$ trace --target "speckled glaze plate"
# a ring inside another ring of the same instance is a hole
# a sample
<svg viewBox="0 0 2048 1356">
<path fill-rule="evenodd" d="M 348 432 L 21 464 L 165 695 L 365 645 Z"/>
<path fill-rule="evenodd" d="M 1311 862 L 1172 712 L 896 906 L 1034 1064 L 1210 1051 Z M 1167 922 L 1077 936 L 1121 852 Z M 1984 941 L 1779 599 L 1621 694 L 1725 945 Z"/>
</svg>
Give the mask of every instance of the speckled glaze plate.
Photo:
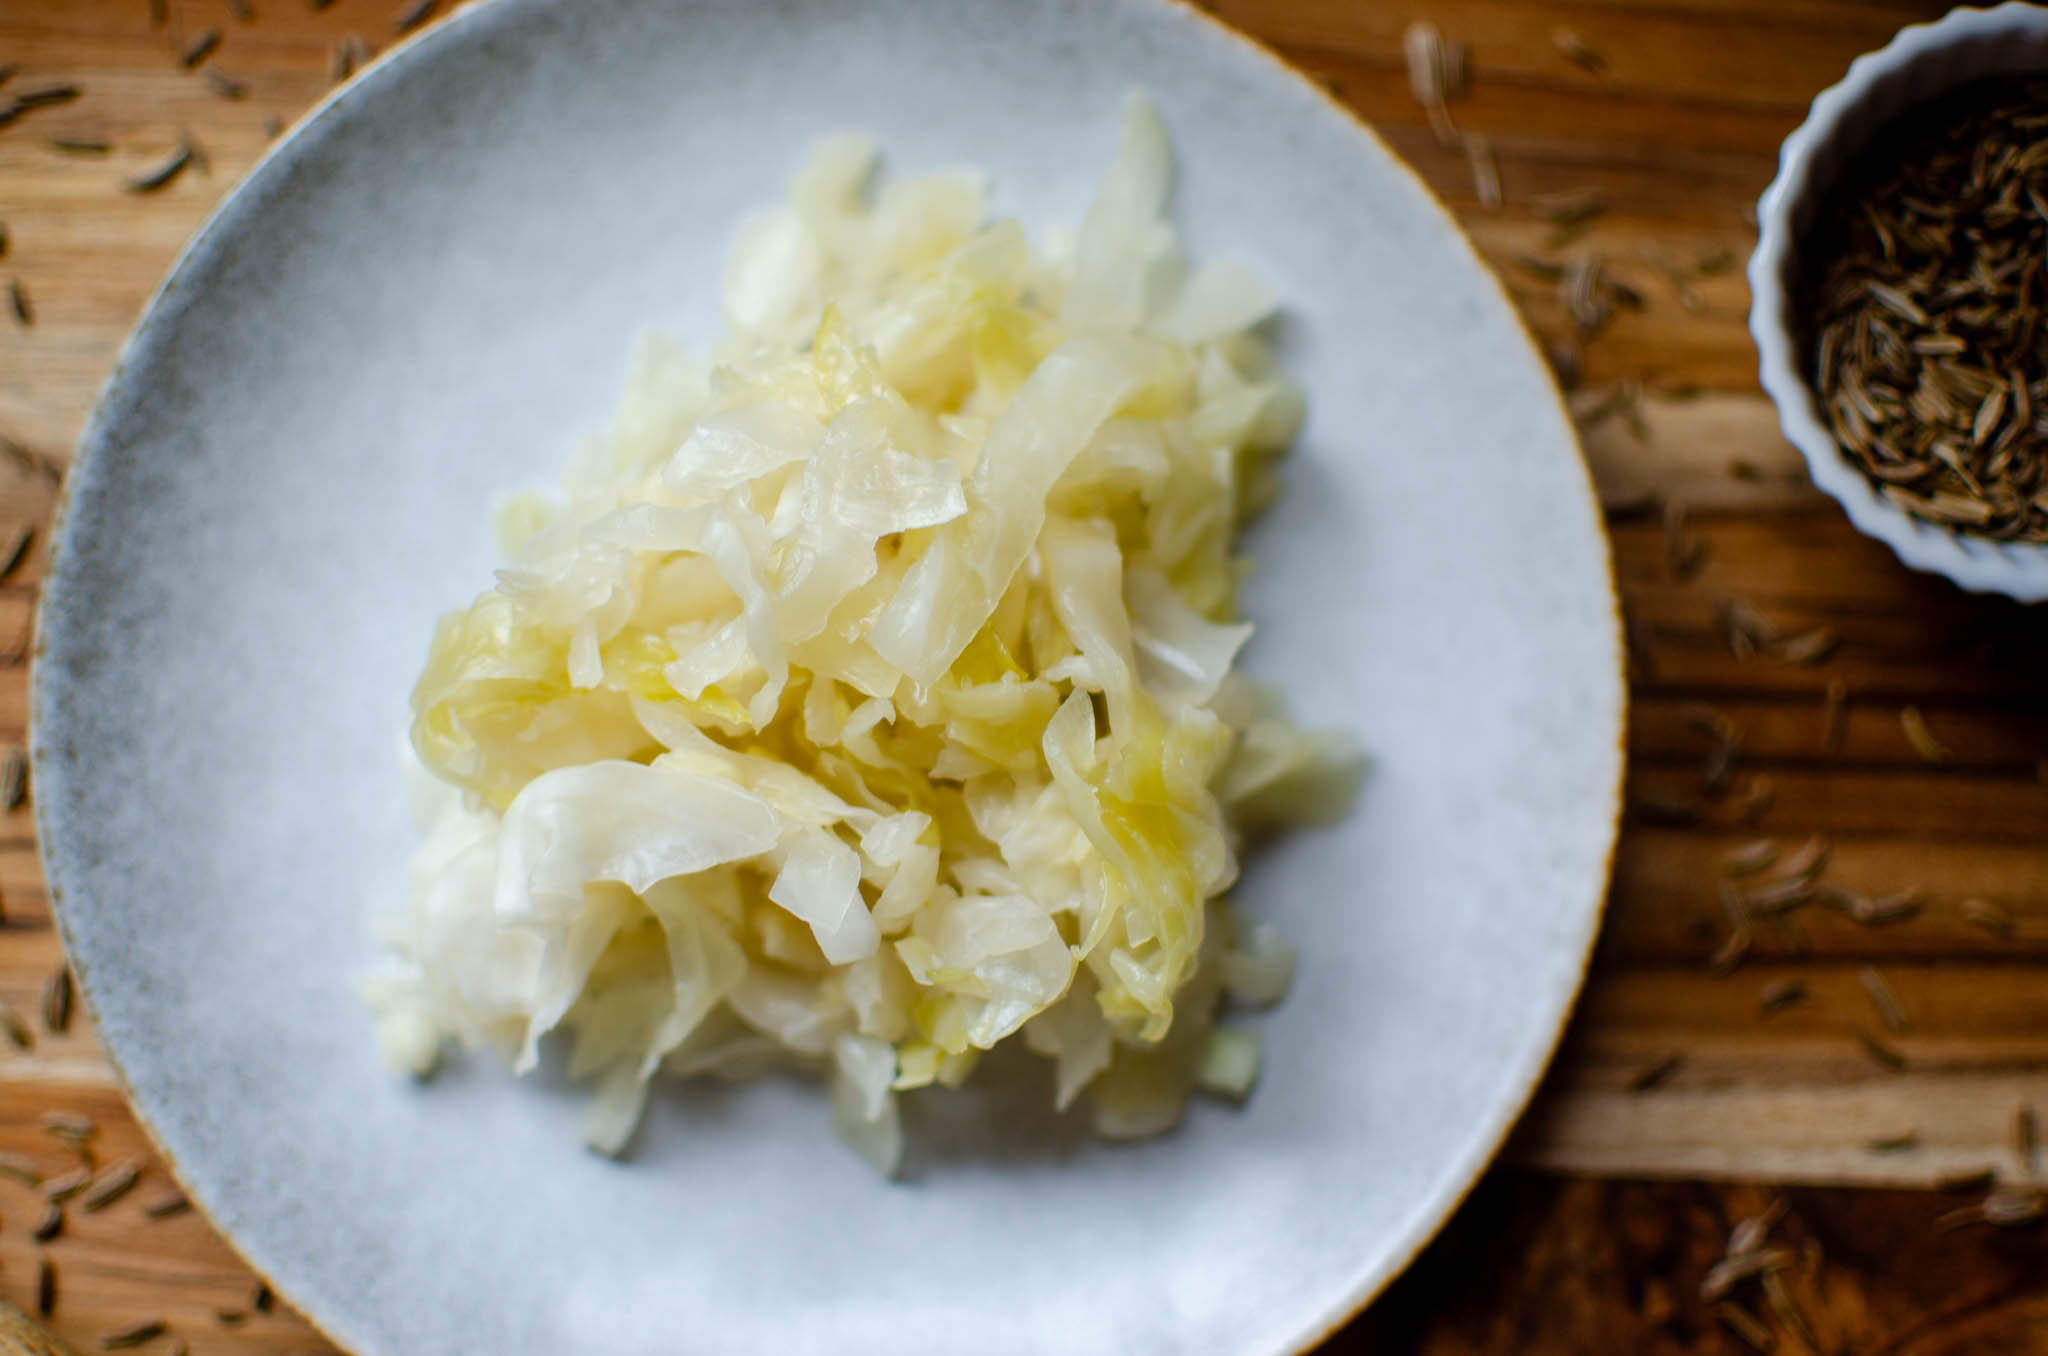
<svg viewBox="0 0 2048 1356">
<path fill-rule="evenodd" d="M 1442 209 L 1374 136 L 1271 57 L 1191 11 L 1156 1 L 491 0 L 396 50 L 293 131 L 194 241 L 143 320 L 86 433 L 44 598 L 32 741 L 45 862 L 69 950 L 136 1107 L 211 1218 L 315 1322 L 362 1356 L 744 1353 L 1284 1353 L 1308 1347 L 1372 1296 L 1431 1235 L 1489 1160 L 1538 1079 L 1584 972 L 1615 832 L 1623 696 L 1614 601 L 1599 518 L 1567 416 L 1509 302 Z M 725 231 L 826 131 L 867 130 L 907 172 L 971 163 L 992 172 L 1000 207 L 1035 223 L 1074 222 L 1113 146 L 1120 93 L 1135 84 L 1156 96 L 1182 158 L 1175 210 L 1193 250 L 1248 259 L 1289 299 L 1282 348 L 1312 410 L 1279 507 L 1254 530 L 1252 669 L 1285 681 L 1306 719 L 1355 726 L 1376 763 L 1356 816 L 1257 860 L 1241 893 L 1302 944 L 1296 992 L 1263 1023 L 1270 1057 L 1249 1106 L 1199 1105 L 1177 1134 L 1136 1147 L 1095 1144 L 1035 1111 L 1041 1086 L 911 1100 L 909 1179 L 885 1183 L 833 1140 L 817 1089 L 792 1081 L 658 1096 L 634 1161 L 615 1165 L 579 1148 L 573 1091 L 471 1061 L 424 1088 L 381 1071 L 354 984 L 369 957 L 368 906 L 397 889 L 410 843 L 394 748 L 434 618 L 488 579 L 488 504 L 505 488 L 551 479 L 578 434 L 604 426 L 634 338 L 650 327 L 709 337 Z"/>
</svg>

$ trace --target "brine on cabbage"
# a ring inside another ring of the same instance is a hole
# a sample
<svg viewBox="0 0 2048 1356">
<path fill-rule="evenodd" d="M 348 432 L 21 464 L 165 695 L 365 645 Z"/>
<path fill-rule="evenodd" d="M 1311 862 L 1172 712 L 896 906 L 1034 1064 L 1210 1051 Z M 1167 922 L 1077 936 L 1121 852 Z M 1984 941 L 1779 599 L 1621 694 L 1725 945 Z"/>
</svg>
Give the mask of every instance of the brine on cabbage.
<svg viewBox="0 0 2048 1356">
<path fill-rule="evenodd" d="M 1238 921 L 1226 899 L 1247 834 L 1344 812 L 1360 766 L 1347 740 L 1290 725 L 1278 698 L 1232 668 L 1252 628 L 1236 617 L 1236 531 L 1273 493 L 1269 467 L 1295 433 L 1303 405 L 1254 332 L 1275 300 L 1244 268 L 1184 260 L 1164 215 L 1171 156 L 1159 117 L 1134 95 L 1115 159 L 1077 233 L 1036 245 L 1014 220 L 990 221 L 982 178 L 962 172 L 874 186 L 876 148 L 847 135 L 819 144 L 789 184 L 789 202 L 736 232 L 721 293 L 729 334 L 706 360 L 661 339 L 641 347 L 611 434 L 582 446 L 556 494 L 515 499 L 500 512 L 508 561 L 489 590 L 440 622 L 412 699 L 412 800 L 425 828 L 403 907 L 377 919 L 383 956 L 366 987 L 389 1062 L 424 1074 L 451 1041 L 532 1070 L 544 1037 L 562 1040 L 569 1075 L 595 1088 L 584 1133 L 599 1150 L 621 1150 L 657 1075 L 742 1077 L 790 1065 L 827 1074 L 834 1125 L 884 1171 L 900 1158 L 899 1093 L 968 1079 L 983 1052 L 1014 1039 L 1051 1061 L 1059 1106 L 1083 1099 L 1102 1134 L 1135 1137 L 1171 1127 L 1196 1088 L 1242 1097 L 1259 1069 L 1254 1034 L 1215 1025 L 1219 1004 L 1274 1002 L 1287 988 L 1293 953 L 1269 927 Z"/>
</svg>

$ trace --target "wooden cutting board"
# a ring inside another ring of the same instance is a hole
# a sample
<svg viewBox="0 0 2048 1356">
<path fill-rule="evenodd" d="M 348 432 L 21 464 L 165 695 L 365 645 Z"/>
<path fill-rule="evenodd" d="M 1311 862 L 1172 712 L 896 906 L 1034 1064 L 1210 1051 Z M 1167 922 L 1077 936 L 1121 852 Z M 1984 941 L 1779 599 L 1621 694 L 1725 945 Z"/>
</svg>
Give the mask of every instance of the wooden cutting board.
<svg viewBox="0 0 2048 1356">
<path fill-rule="evenodd" d="M 1937 6 L 1843 1 L 1223 0 L 1215 11 L 1277 47 L 1365 115 L 1455 208 L 1546 344 L 1569 347 L 1573 326 L 1547 273 L 1591 253 L 1642 297 L 1576 355 L 1588 455 L 1613 514 L 1614 560 L 1634 639 L 1631 792 L 1642 802 L 1697 798 L 1716 720 L 1740 735 L 1729 792 L 1677 827 L 1634 812 L 1626 822 L 1600 955 L 1555 1069 L 1509 1151 L 1513 1162 L 1572 1173 L 1905 1186 L 1988 1166 L 2015 1173 L 2014 1113 L 2048 1096 L 2048 616 L 1908 573 L 1807 484 L 1757 385 L 1740 269 L 1754 238 L 1745 213 L 1773 172 L 1777 144 L 1852 58 Z M 336 46 L 349 34 L 386 46 L 399 7 L 382 0 L 257 0 L 247 21 L 221 0 L 169 0 L 160 26 L 148 0 L 17 0 L 0 10 L 0 61 L 20 64 L 9 92 L 75 81 L 83 97 L 0 130 L 0 287 L 19 281 L 34 322 L 0 321 L 0 522 L 44 523 L 79 428 L 128 328 L 181 245 L 272 137 L 331 88 Z M 70 1152 L 38 1123 L 46 1109 L 83 1112 L 98 1122 L 97 1161 L 142 1161 L 142 1185 L 99 1213 L 68 1210 L 64 1235 L 39 1248 L 27 1236 L 42 1211 L 36 1192 L 0 1177 L 0 1291 L 32 1300 L 40 1257 L 59 1263 L 59 1325 L 79 1343 L 157 1313 L 197 1349 L 254 1353 L 316 1350 L 317 1339 L 289 1313 L 255 1309 L 252 1278 L 196 1214 L 150 1218 L 170 1192 L 82 1015 L 54 1034 L 38 1014 L 59 963 L 27 806 L 0 819 L 0 996 L 34 1046 L 0 1050 L 0 1149 L 62 1172 Z M 1760 930 L 1739 968 L 1710 967 L 1727 929 L 1718 897 L 1725 852 L 1763 836 L 1791 851 L 1817 833 L 1832 847 L 1825 879 L 1866 894 L 1923 891 L 1919 913 L 1881 928 L 1807 909 L 1793 931 Z M 1418 18 L 1470 45 L 1472 81 L 1451 115 L 1490 140 L 1505 203 L 1482 208 L 1464 155 L 1442 148 L 1409 92 L 1401 35 Z M 27 630 L 41 574 L 37 546 L 0 589 L 0 744 L 25 734 Z M 1734 602 L 1792 635 L 1829 627 L 1840 646 L 1809 666 L 1731 653 L 1721 617 Z M 204 157 L 158 193 L 122 192 L 190 136 Z M 223 38 L 210 62 L 243 96 L 182 68 L 176 54 L 216 27 Z M 1668 527 L 1645 497 L 1685 507 L 1681 548 L 1705 551 L 1695 571 L 1674 570 Z M 1595 193 L 1606 209 L 1565 242 L 1556 197 Z M 1912 705 L 1953 756 L 1937 765 L 1917 754 L 1900 721 Z M 1869 993 L 1869 972 L 1898 1000 L 1906 1029 L 1888 1031 Z M 1998 935 L 1964 916 L 1969 899 L 1991 900 L 2012 922 Z M 1804 1001 L 1767 1016 L 1758 1011 L 1766 986 L 1803 985 Z M 1431 1350 L 1510 1350 L 1439 1327 Z M 1848 694 L 1839 745 L 1826 737 L 1830 684 Z M 1639 419 L 1613 411 L 1621 382 L 1640 387 Z M 1877 1035 L 1904 1066 L 1879 1063 L 1858 1033 Z M 53 147 L 51 138 L 109 144 L 104 154 Z"/>
</svg>

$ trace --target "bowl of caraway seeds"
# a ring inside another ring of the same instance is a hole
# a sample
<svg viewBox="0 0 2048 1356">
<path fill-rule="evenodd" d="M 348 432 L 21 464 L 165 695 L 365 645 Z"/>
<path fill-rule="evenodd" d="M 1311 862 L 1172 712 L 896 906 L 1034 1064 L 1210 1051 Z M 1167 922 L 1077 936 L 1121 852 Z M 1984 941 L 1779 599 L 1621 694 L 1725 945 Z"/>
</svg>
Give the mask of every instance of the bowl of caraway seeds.
<svg viewBox="0 0 2048 1356">
<path fill-rule="evenodd" d="M 1749 269 L 1762 381 L 1817 484 L 1839 501 L 1857 528 L 1888 543 L 1909 566 L 1944 574 L 1964 588 L 2034 601 L 2048 598 L 2048 8 L 2012 2 L 1992 9 L 1957 9 L 1936 23 L 1905 28 L 1886 48 L 1855 60 L 1844 79 L 1817 98 L 1806 121 L 1784 144 L 1778 175 L 1758 205 L 1759 241 Z"/>
</svg>

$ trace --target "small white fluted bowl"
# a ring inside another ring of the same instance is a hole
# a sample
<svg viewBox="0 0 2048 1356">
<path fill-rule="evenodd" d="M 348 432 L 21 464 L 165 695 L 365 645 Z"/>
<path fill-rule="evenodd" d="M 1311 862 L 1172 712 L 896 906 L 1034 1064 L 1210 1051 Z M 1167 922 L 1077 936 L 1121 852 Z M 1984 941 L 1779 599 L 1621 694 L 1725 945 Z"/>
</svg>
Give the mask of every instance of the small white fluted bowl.
<svg viewBox="0 0 2048 1356">
<path fill-rule="evenodd" d="M 1911 567 L 1944 575 L 1965 590 L 2002 593 L 2027 602 L 2048 599 L 2048 545 L 1997 542 L 1917 520 L 1882 497 L 1829 431 L 1805 373 L 1805 357 L 1793 301 L 1800 279 L 1801 248 L 1829 188 L 1880 128 L 1913 107 L 1978 78 L 2025 72 L 2048 72 L 2048 7 L 2009 2 L 1991 9 L 1956 9 L 1937 22 L 1906 27 L 1885 48 L 1854 60 L 1843 79 L 1816 98 L 1806 120 L 1782 145 L 1779 172 L 1758 204 L 1759 240 L 1747 270 L 1753 298 L 1749 325 L 1760 354 L 1761 382 L 1778 407 L 1784 432 L 1805 457 L 1814 483 L 1836 499 L 1859 530 L 1886 543 Z"/>
</svg>

